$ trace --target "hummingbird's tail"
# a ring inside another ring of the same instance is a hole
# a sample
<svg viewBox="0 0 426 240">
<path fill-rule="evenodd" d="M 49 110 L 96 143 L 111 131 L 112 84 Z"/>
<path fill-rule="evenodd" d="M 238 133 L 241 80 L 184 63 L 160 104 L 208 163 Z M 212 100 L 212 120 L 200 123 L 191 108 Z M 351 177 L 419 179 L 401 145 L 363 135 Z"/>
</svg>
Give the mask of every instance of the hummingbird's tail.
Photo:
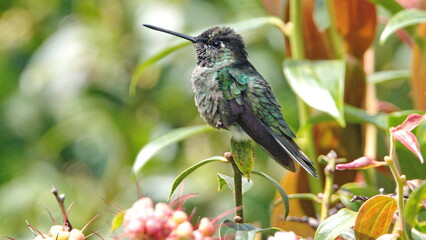
<svg viewBox="0 0 426 240">
<path fill-rule="evenodd" d="M 293 139 L 285 135 L 277 136 L 273 131 L 251 112 L 249 111 L 243 113 L 238 117 L 237 122 L 247 134 L 267 152 L 275 161 L 288 170 L 294 172 L 296 171 L 293 159 L 297 161 L 302 167 L 314 177 L 318 178 L 315 167 L 309 159 L 301 150 L 293 140 Z"/>
</svg>

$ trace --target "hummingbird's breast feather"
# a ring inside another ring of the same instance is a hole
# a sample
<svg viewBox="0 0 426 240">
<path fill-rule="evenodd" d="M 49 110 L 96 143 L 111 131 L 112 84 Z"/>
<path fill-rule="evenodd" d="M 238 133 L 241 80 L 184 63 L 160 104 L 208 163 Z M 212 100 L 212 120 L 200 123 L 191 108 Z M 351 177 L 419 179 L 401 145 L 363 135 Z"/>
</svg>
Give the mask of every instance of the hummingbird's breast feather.
<svg viewBox="0 0 426 240">
<path fill-rule="evenodd" d="M 223 94 L 220 88 L 220 85 L 216 78 L 217 71 L 218 70 L 210 67 L 197 66 L 194 70 L 191 78 L 195 95 L 195 102 L 199 112 L 203 119 L 209 124 L 214 127 L 219 128 L 227 128 L 230 124 L 227 116 L 228 112 L 227 108 L 227 104 L 223 96 Z"/>
</svg>

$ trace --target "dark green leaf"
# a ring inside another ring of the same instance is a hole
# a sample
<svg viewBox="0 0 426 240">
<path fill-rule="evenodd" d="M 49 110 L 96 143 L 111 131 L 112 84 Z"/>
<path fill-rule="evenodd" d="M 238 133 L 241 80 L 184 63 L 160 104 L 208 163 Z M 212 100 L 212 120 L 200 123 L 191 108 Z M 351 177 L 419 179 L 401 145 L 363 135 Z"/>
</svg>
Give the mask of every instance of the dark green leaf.
<svg viewBox="0 0 426 240">
<path fill-rule="evenodd" d="M 134 174 L 137 174 L 151 157 L 155 155 L 159 151 L 168 146 L 179 141 L 197 134 L 213 131 L 214 129 L 207 125 L 202 125 L 200 126 L 185 127 L 183 128 L 175 129 L 157 138 L 144 146 L 138 154 L 135 162 L 133 166 L 133 170 Z"/>
<path fill-rule="evenodd" d="M 339 191 L 348 191 L 354 195 L 360 196 L 361 195 L 369 198 L 379 194 L 379 192 L 375 187 L 353 182 L 352 183 L 348 183 L 343 185 L 339 188 Z"/>
<path fill-rule="evenodd" d="M 344 114 L 346 122 L 351 123 L 370 123 L 383 130 L 387 130 L 387 119 L 385 114 L 372 115 L 368 114 L 363 110 L 347 104 L 345 104 L 344 109 Z M 321 122 L 332 121 L 333 119 L 330 115 L 326 114 L 317 114 L 309 119 L 309 123 L 313 125 L 318 123 Z"/>
<path fill-rule="evenodd" d="M 243 141 L 237 141 L 233 139 L 231 139 L 230 144 L 231 151 L 235 162 L 237 166 L 241 173 L 243 173 L 246 178 L 250 179 L 250 175 L 252 170 L 254 166 L 255 161 L 254 154 L 253 145 L 251 140 Z"/>
<path fill-rule="evenodd" d="M 232 192 L 235 189 L 234 178 L 223 174 L 218 173 L 217 176 L 219 184 L 218 189 L 219 192 L 223 187 L 223 186 L 228 185 Z M 249 190 L 253 185 L 254 184 L 252 180 L 247 180 L 247 178 L 243 177 L 242 180 L 242 192 L 243 194 Z"/>
<path fill-rule="evenodd" d="M 367 114 L 364 110 L 355 107 L 350 105 L 345 105 L 345 109 L 344 110 L 346 119 L 350 119 L 351 123 L 370 123 L 383 130 L 387 130 L 388 128 L 387 122 L 386 115 L 382 114 L 376 115 L 375 116 Z"/>
<path fill-rule="evenodd" d="M 404 9 L 397 1 L 393 0 L 368 0 L 371 2 L 377 5 L 379 5 L 381 6 L 393 14 L 395 14 L 400 11 Z"/>
<path fill-rule="evenodd" d="M 187 176 L 200 167 L 208 163 L 214 162 L 218 162 L 229 163 L 227 159 L 225 157 L 219 156 L 215 156 L 201 161 L 185 170 L 174 180 L 171 191 L 169 195 L 169 199 L 173 193 L 178 186 Z"/>
<path fill-rule="evenodd" d="M 265 173 L 253 170 L 252 173 L 263 177 L 272 183 L 278 191 L 283 201 L 285 213 L 284 216 L 284 222 L 287 217 L 289 212 L 289 201 L 288 197 L 286 193 L 279 183 Z"/>
<path fill-rule="evenodd" d="M 380 37 L 380 42 L 383 44 L 390 35 L 398 30 L 410 25 L 426 22 L 426 11 L 424 11 L 416 9 L 407 9 L 399 12 L 389 20 L 389 21 L 385 27 Z"/>
<path fill-rule="evenodd" d="M 357 213 L 345 208 L 340 210 L 335 214 L 329 217 L 322 222 L 319 226 L 315 234 L 314 239 L 317 240 L 333 240 L 343 232 L 353 226 L 354 226 Z"/>
<path fill-rule="evenodd" d="M 343 98 L 345 73 L 345 63 L 341 60 L 325 60 L 321 61 L 295 60 L 287 59 L 284 63 L 284 73 L 288 81 L 294 92 L 310 106 L 314 108 L 325 112 L 334 117 L 341 126 L 345 126 Z"/>
</svg>

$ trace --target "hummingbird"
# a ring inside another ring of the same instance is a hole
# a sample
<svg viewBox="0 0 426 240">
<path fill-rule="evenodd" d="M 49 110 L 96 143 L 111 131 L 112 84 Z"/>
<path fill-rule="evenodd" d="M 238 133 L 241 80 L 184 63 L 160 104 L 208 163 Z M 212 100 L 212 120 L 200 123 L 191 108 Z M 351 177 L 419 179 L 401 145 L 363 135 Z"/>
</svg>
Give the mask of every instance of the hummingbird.
<svg viewBox="0 0 426 240">
<path fill-rule="evenodd" d="M 192 74 L 191 79 L 195 96 L 195 103 L 202 118 L 210 125 L 215 128 L 228 130 L 231 134 L 231 138 L 235 141 L 248 141 L 252 139 L 259 145 L 278 163 L 288 171 L 296 172 L 294 161 L 298 162 L 303 168 L 313 176 L 317 178 L 316 170 L 312 163 L 293 140 L 296 136 L 289 127 L 282 114 L 280 106 L 269 84 L 248 60 L 248 55 L 242 37 L 231 28 L 218 26 L 207 29 L 199 35 L 194 37 L 148 24 L 143 25 L 148 28 L 176 36 L 191 41 L 196 50 L 197 62 Z"/>
</svg>

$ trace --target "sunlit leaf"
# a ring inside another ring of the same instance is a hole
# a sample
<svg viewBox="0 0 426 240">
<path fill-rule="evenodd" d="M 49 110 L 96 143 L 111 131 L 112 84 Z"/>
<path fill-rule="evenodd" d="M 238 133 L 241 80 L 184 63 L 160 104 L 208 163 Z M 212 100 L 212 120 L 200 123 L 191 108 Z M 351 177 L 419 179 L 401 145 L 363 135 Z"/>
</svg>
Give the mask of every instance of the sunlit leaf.
<svg viewBox="0 0 426 240">
<path fill-rule="evenodd" d="M 391 81 L 409 79 L 411 78 L 411 72 L 408 70 L 390 70 L 386 71 L 382 71 L 371 74 L 367 77 L 367 81 L 371 84 L 378 84 Z"/>
<path fill-rule="evenodd" d="M 376 167 L 385 166 L 388 164 L 385 162 L 381 161 L 376 161 L 371 159 L 367 157 L 361 157 L 351 162 L 342 164 L 337 164 L 336 167 L 337 170 L 355 170 L 366 169 Z"/>
<path fill-rule="evenodd" d="M 333 240 L 350 227 L 354 226 L 356 217 L 356 212 L 350 210 L 345 208 L 339 210 L 336 214 L 332 215 L 323 221 L 319 226 L 315 234 L 314 239 L 317 240 Z"/>
<path fill-rule="evenodd" d="M 219 230 L 220 238 L 220 239 L 229 240 L 254 240 L 256 236 L 256 233 L 260 233 L 268 235 L 271 235 L 278 231 L 282 231 L 281 229 L 275 228 L 270 228 L 264 229 L 258 228 L 254 226 L 251 224 L 246 223 L 240 224 L 229 220 L 225 220 L 221 225 Z"/>
<path fill-rule="evenodd" d="M 341 126 L 345 126 L 345 121 L 343 113 L 343 92 L 344 88 L 345 66 L 344 62 L 340 60 L 319 61 L 297 60 L 288 59 L 284 63 L 284 72 L 287 79 L 294 92 L 306 102 L 310 106 L 319 110 L 326 112 L 335 118 Z"/>
<path fill-rule="evenodd" d="M 226 184 L 233 192 L 235 189 L 235 187 L 234 178 L 223 174 L 218 173 L 217 176 L 219 184 L 218 188 L 219 192 Z M 243 194 L 249 190 L 250 190 L 254 183 L 251 179 L 250 181 L 243 177 L 242 180 L 242 192 Z"/>
<path fill-rule="evenodd" d="M 403 10 L 399 12 L 389 20 L 389 21 L 385 27 L 380 37 L 380 43 L 384 43 L 389 36 L 398 30 L 410 25 L 417 24 L 422 22 L 426 22 L 426 11 L 424 11 L 416 9 L 406 9 L 408 10 Z"/>
<path fill-rule="evenodd" d="M 397 209 L 397 204 L 395 199 L 391 197 L 382 195 L 378 195 L 368 200 L 363 204 L 359 210 L 356 220 L 355 225 L 355 231 L 356 239 L 362 240 L 366 239 L 377 238 L 387 232 L 390 226 L 394 214 Z"/>
<path fill-rule="evenodd" d="M 219 162 L 228 163 L 228 160 L 224 157 L 219 156 L 215 156 L 201 161 L 185 170 L 174 180 L 169 197 L 169 199 L 175 190 L 179 185 L 187 176 L 200 167 L 208 163 L 215 162 Z"/>
<path fill-rule="evenodd" d="M 261 176 L 269 181 L 273 184 L 280 194 L 283 201 L 285 214 L 284 215 L 284 221 L 287 217 L 289 212 L 289 200 L 287 195 L 283 188 L 281 187 L 279 183 L 265 173 L 253 170 L 252 173 L 257 175 Z"/>
<path fill-rule="evenodd" d="M 420 224 L 420 222 L 418 218 L 419 214 L 419 212 L 423 207 L 424 202 L 422 202 L 426 200 L 426 182 L 424 182 L 411 193 L 405 206 L 405 215 L 407 224 L 408 224 L 415 228 Z M 424 221 L 423 224 L 426 224 L 426 221 Z"/>
<path fill-rule="evenodd" d="M 421 153 L 419 144 L 416 137 L 411 131 L 423 121 L 424 117 L 424 116 L 417 114 L 410 114 L 404 122 L 400 125 L 399 126 L 390 128 L 391 134 L 399 141 L 418 157 L 421 163 L 423 163 L 424 162 L 423 157 Z"/>
<path fill-rule="evenodd" d="M 133 166 L 133 171 L 136 175 L 148 161 L 158 152 L 164 148 L 172 144 L 192 136 L 198 134 L 213 131 L 214 129 L 207 125 L 187 127 L 172 130 L 157 138 L 146 145 L 141 149 L 136 158 L 136 160 Z"/>
<path fill-rule="evenodd" d="M 125 211 L 121 211 L 115 215 L 112 221 L 111 229 L 110 230 L 111 232 L 116 230 L 116 229 L 122 225 L 125 213 Z"/>
</svg>

